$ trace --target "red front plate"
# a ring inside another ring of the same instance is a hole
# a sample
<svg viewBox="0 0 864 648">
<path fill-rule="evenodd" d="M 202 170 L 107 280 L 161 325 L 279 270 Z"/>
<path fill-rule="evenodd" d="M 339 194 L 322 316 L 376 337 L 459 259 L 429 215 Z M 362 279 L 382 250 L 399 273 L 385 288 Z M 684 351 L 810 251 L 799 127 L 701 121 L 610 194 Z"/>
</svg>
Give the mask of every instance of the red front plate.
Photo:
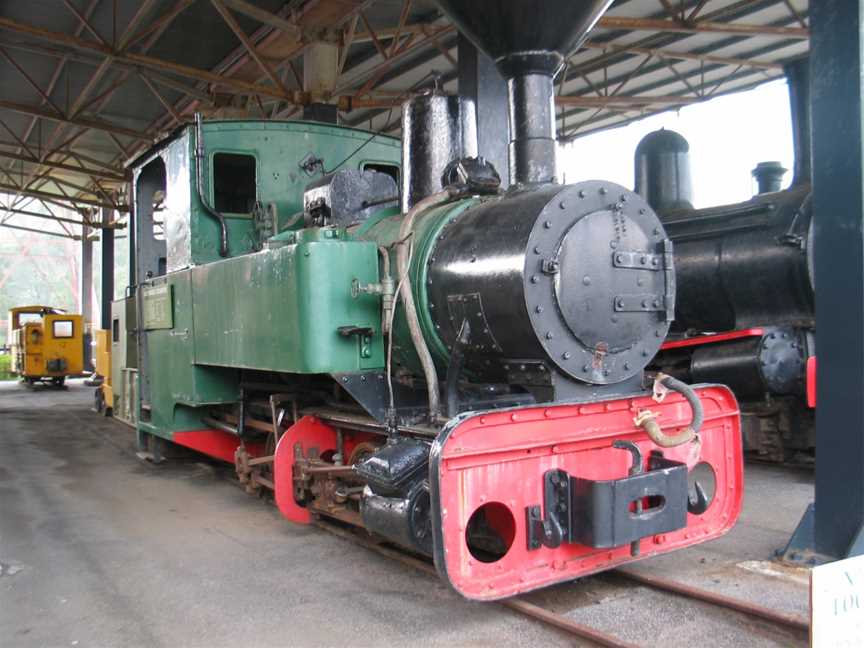
<svg viewBox="0 0 864 648">
<path fill-rule="evenodd" d="M 433 497 L 433 528 L 436 540 L 435 561 L 440 575 L 465 597 L 481 600 L 498 599 L 604 570 L 635 560 L 628 545 L 603 550 L 566 542 L 553 549 L 545 547 L 528 550 L 525 508 L 543 503 L 543 476 L 549 470 L 562 469 L 571 475 L 593 480 L 609 480 L 627 477 L 632 455 L 611 445 L 616 439 L 637 443 L 646 459 L 652 450 L 662 450 L 665 458 L 685 463 L 691 471 L 700 461 L 710 465 L 715 475 L 716 491 L 707 510 L 700 515 L 687 514 L 687 527 L 640 540 L 640 559 L 719 537 L 732 527 L 740 514 L 743 490 L 743 465 L 738 405 L 732 393 L 722 385 L 696 388 L 705 412 L 700 444 L 690 443 L 670 449 L 659 449 L 633 421 L 638 412 L 648 409 L 657 414 L 663 430 L 670 434 L 690 423 L 691 409 L 681 396 L 673 392 L 659 405 L 649 397 L 627 398 L 596 403 L 534 407 L 474 415 L 454 420 L 435 442 L 430 469 Z M 473 556 L 466 543 L 466 531 L 471 514 L 484 505 L 489 522 L 511 546 L 497 562 L 482 562 Z"/>
</svg>

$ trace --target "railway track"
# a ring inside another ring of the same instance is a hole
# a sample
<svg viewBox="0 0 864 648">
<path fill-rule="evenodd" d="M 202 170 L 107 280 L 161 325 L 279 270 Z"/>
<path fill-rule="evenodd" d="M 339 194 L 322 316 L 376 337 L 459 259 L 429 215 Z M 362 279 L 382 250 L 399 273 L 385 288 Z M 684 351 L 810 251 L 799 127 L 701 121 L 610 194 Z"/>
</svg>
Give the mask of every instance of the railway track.
<svg viewBox="0 0 864 648">
<path fill-rule="evenodd" d="M 806 638 L 810 627 L 808 619 L 800 616 L 781 612 L 745 600 L 727 596 L 683 583 L 627 569 L 616 569 L 608 573 L 637 584 L 681 598 L 709 605 L 765 623 L 783 631 Z M 531 602 L 523 595 L 494 603 L 547 626 L 595 645 L 613 648 L 638 648 L 638 644 L 632 643 L 594 627 L 576 621 L 562 614 Z M 427 560 L 373 540 L 368 535 L 355 532 L 349 527 L 338 526 L 319 518 L 314 523 L 317 527 L 331 534 L 359 545 L 378 554 L 425 573 L 437 579 L 438 575 L 433 565 Z M 225 467 L 224 477 L 238 486 L 242 487 L 234 472 Z"/>
<path fill-rule="evenodd" d="M 673 596 L 708 605 L 767 624 L 790 635 L 801 637 L 804 644 L 810 628 L 809 620 L 797 615 L 785 613 L 741 599 L 731 597 L 676 581 L 628 569 L 616 569 L 607 573 L 651 589 L 664 592 Z M 613 648 L 638 648 L 638 645 L 594 627 L 573 620 L 565 615 L 529 601 L 526 596 L 518 596 L 494 603 L 521 615 L 591 644 Z M 378 554 L 425 573 L 437 579 L 438 575 L 433 565 L 428 560 L 402 551 L 372 539 L 368 534 L 355 532 L 349 527 L 338 526 L 318 518 L 313 525 L 331 534 L 359 545 Z M 235 474 L 226 467 L 224 477 L 238 486 L 242 487 Z"/>
<path fill-rule="evenodd" d="M 806 637 L 810 627 L 808 619 L 800 616 L 781 612 L 748 601 L 727 596 L 668 579 L 624 569 L 617 569 L 611 573 L 633 583 L 693 601 L 706 604 L 769 624 L 784 631 Z M 588 625 L 577 622 L 562 614 L 533 603 L 523 597 L 514 597 L 496 603 L 510 610 L 563 632 L 596 645 L 612 648 L 637 648 L 637 645 Z M 434 567 L 426 561 L 381 544 L 348 530 L 319 520 L 316 525 L 329 533 L 356 543 L 370 550 L 437 578 Z"/>
</svg>

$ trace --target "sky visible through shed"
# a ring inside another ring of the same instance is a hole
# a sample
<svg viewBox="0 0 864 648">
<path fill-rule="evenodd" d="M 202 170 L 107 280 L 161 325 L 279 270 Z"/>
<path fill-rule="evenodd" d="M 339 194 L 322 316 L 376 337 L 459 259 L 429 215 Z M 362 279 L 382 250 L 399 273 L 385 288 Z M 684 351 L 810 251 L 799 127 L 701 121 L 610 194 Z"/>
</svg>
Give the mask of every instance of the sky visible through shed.
<svg viewBox="0 0 864 648">
<path fill-rule="evenodd" d="M 623 127 L 586 136 L 562 147 L 559 161 L 567 182 L 594 179 L 610 180 L 632 189 L 634 180 L 633 154 L 643 135 L 663 127 L 681 133 L 690 143 L 695 205 L 701 207 L 738 202 L 751 198 L 757 187 L 750 172 L 760 161 L 779 160 L 789 171 L 784 178 L 784 187 L 790 184 L 794 159 L 787 83 L 777 80 L 748 91 L 719 97 L 708 102 L 645 118 Z M 80 242 L 0 227 L 0 346 L 5 336 L 5 314 L 9 307 L 26 303 L 43 303 L 73 309 L 80 308 L 80 296 L 75 286 L 79 266 Z M 125 289 L 127 268 L 125 230 L 119 230 L 114 255 L 120 269 L 115 281 L 115 296 L 121 297 Z M 19 215 L 10 220 L 11 224 L 52 232 L 63 231 L 56 222 Z M 94 244 L 94 280 L 99 276 L 99 242 Z M 98 293 L 93 291 L 94 317 L 98 312 Z M 73 217 L 74 213 L 57 210 L 62 216 Z M 43 212 L 34 202 L 27 208 Z"/>
<path fill-rule="evenodd" d="M 634 184 L 634 154 L 639 141 L 648 133 L 663 128 L 674 130 L 689 140 L 695 206 L 700 208 L 745 201 L 756 192 L 756 184 L 750 173 L 758 162 L 776 160 L 789 170 L 782 181 L 784 189 L 791 182 L 794 159 L 791 120 L 787 82 L 783 80 L 768 83 L 748 91 L 722 96 L 707 102 L 652 116 L 620 128 L 591 134 L 561 147 L 559 163 L 567 182 L 595 179 L 612 181 L 632 189 Z"/>
</svg>

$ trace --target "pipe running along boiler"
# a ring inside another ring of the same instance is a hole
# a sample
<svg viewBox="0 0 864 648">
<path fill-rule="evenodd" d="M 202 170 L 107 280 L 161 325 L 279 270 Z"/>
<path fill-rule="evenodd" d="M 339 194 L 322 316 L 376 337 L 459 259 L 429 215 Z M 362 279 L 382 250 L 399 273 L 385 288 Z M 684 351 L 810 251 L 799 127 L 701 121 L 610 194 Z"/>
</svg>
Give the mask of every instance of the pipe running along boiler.
<svg viewBox="0 0 864 648">
<path fill-rule="evenodd" d="M 414 552 L 432 557 L 440 577 L 469 599 L 497 599 L 718 537 L 730 529 L 740 512 L 743 484 L 738 405 L 723 385 L 690 385 L 669 376 L 644 371 L 665 339 L 675 312 L 676 280 L 672 246 L 662 223 L 643 197 L 607 181 L 558 184 L 552 78 L 610 4 L 610 0 L 551 2 L 541 12 L 533 1 L 439 0 L 440 7 L 461 31 L 495 61 L 508 84 L 510 117 L 510 189 L 502 192 L 498 174 L 477 149 L 475 109 L 468 100 L 432 92 L 412 98 L 403 105 L 401 163 L 399 143 L 383 136 L 309 122 L 198 122 L 140 160 L 134 166 L 139 440 L 142 450 L 158 461 L 175 443 L 233 462 L 249 491 L 272 490 L 281 513 L 297 524 L 320 518 L 358 527 Z"/>
</svg>

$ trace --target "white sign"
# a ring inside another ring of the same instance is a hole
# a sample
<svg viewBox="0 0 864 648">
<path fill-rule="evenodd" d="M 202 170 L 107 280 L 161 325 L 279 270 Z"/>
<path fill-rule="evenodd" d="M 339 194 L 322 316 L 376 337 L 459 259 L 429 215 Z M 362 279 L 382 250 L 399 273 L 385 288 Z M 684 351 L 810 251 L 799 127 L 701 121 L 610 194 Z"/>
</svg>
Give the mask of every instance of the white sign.
<svg viewBox="0 0 864 648">
<path fill-rule="evenodd" d="M 811 572 L 810 590 L 811 606 L 811 645 L 815 648 L 859 648 L 864 645 L 864 555 L 814 567 Z"/>
</svg>

